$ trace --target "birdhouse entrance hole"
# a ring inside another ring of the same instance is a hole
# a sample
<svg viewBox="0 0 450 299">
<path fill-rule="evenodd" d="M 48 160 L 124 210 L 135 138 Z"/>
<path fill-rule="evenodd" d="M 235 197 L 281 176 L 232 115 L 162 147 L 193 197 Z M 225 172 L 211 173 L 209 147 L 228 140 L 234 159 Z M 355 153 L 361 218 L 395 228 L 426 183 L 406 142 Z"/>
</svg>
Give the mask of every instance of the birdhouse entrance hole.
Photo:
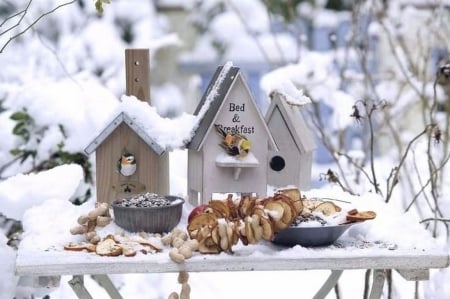
<svg viewBox="0 0 450 299">
<path fill-rule="evenodd" d="M 285 161 L 283 157 L 277 155 L 277 156 L 272 157 L 269 164 L 270 164 L 270 168 L 275 171 L 280 171 L 284 169 L 286 165 Z"/>
</svg>

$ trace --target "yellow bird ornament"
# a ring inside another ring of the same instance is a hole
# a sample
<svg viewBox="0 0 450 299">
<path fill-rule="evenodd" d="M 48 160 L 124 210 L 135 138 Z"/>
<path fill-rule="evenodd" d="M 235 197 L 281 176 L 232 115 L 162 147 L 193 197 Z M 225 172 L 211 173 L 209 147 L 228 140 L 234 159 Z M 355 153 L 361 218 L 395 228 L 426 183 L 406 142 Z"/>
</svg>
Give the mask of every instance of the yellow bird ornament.
<svg viewBox="0 0 450 299">
<path fill-rule="evenodd" d="M 251 142 L 244 136 L 240 134 L 236 133 L 227 133 L 223 130 L 222 126 L 215 124 L 215 127 L 220 136 L 223 138 L 223 141 L 219 144 L 229 155 L 242 158 L 246 156 L 249 152 L 251 148 Z"/>
</svg>

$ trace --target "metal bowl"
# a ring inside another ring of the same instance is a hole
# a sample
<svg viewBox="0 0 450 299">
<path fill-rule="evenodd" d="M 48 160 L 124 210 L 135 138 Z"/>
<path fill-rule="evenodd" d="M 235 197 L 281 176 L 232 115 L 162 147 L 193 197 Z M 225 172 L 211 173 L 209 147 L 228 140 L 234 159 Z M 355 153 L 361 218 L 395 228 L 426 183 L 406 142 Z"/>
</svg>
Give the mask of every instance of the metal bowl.
<svg viewBox="0 0 450 299">
<path fill-rule="evenodd" d="M 301 227 L 289 227 L 284 229 L 277 233 L 272 241 L 273 243 L 286 246 L 291 246 L 300 245 L 306 247 L 310 247 L 327 246 L 333 244 L 348 228 L 355 223 L 347 223 L 334 226 Z"/>
<path fill-rule="evenodd" d="M 126 207 L 119 205 L 120 200 L 117 200 L 111 203 L 115 223 L 119 226 L 131 232 L 138 232 L 142 231 L 150 233 L 162 233 L 171 231 L 179 222 L 181 218 L 183 205 L 185 201 L 183 198 L 174 196 L 163 196 L 171 202 L 171 204 L 166 206 L 148 207 Z"/>
</svg>

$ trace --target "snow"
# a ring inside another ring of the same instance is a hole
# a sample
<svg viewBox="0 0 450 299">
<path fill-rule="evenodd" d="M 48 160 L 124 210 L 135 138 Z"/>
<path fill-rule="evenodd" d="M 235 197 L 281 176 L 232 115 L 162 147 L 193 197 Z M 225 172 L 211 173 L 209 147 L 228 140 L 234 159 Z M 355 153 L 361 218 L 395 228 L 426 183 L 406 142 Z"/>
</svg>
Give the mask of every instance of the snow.
<svg viewBox="0 0 450 299">
<path fill-rule="evenodd" d="M 234 164 L 238 165 L 243 164 L 253 165 L 257 165 L 260 163 L 259 162 L 252 152 L 249 152 L 246 156 L 242 157 L 239 157 L 231 156 L 225 153 L 221 153 L 215 157 L 217 158 L 215 159 L 216 163 L 230 164 Z"/>
<path fill-rule="evenodd" d="M 196 117 L 190 114 L 184 113 L 175 118 L 161 117 L 154 106 L 150 106 L 147 102 L 139 100 L 134 96 L 124 96 L 121 97 L 121 102 L 117 107 L 115 112 L 111 114 L 112 118 L 106 123 L 109 123 L 118 115 L 122 112 L 124 112 L 142 129 L 146 131 L 149 136 L 164 149 L 176 149 L 182 147 L 190 140 L 193 135 L 193 129 L 197 121 Z"/>
<path fill-rule="evenodd" d="M 77 243 L 83 240 L 82 236 L 69 234 L 69 229 L 76 225 L 76 220 L 80 215 L 85 214 L 94 207 L 95 198 L 80 206 L 75 206 L 68 200 L 80 181 L 81 166 L 73 165 L 62 165 L 51 170 L 32 175 L 20 176 L 21 181 L 14 177 L 0 183 L 0 190 L 7 189 L 4 187 L 20 184 L 27 180 L 29 185 L 37 184 L 42 187 L 28 192 L 13 192 L 17 200 L 29 208 L 22 214 L 24 233 L 19 249 L 28 260 L 23 261 L 37 264 L 47 263 L 33 253 L 40 251 L 50 252 L 50 256 L 54 254 L 53 263 L 59 264 L 58 259 L 61 253 L 68 255 L 73 262 L 94 263 L 105 259 L 88 253 L 70 252 L 64 253 L 62 246 L 71 242 Z M 439 247 L 429 233 L 411 217 L 383 202 L 379 196 L 374 194 L 367 194 L 363 196 L 354 196 L 344 192 L 336 186 L 326 188 L 314 189 L 302 192 L 307 198 L 324 197 L 342 200 L 336 203 L 346 209 L 355 207 L 361 210 L 374 210 L 378 215 L 376 219 L 352 226 L 339 240 L 339 244 L 347 244 L 349 247 L 339 249 L 333 246 L 321 249 L 321 254 L 325 256 L 340 256 L 372 253 L 387 247 L 396 249 L 401 254 L 402 250 L 431 250 Z M 114 281 L 121 286 L 120 291 L 125 298 L 137 292 L 130 281 L 153 282 L 146 287 L 139 285 L 138 289 L 153 292 L 167 296 L 170 290 L 178 287 L 170 283 L 176 281 L 173 274 L 165 274 L 157 278 L 153 275 L 147 276 L 132 274 L 128 275 L 112 275 Z M 275 254 L 285 258 L 303 256 L 307 258 L 316 255 L 313 250 L 299 246 L 280 251 L 274 251 L 274 247 L 265 243 L 246 246 L 240 243 L 234 249 L 238 256 L 248 256 L 264 260 Z M 196 294 L 195 298 L 207 298 L 214 288 L 219 288 L 220 282 L 246 277 L 244 273 L 236 273 L 226 279 L 228 274 L 213 274 L 191 273 L 190 283 Z M 11 260 L 14 256 L 12 249 L 2 245 L 0 252 L 6 264 L 2 264 L 3 283 L 11 281 L 11 270 L 13 266 Z M 168 261 L 167 247 L 161 254 L 147 256 L 140 253 L 132 258 L 137 262 Z M 49 293 L 52 298 L 73 298 L 68 285 L 64 285 L 64 276 L 60 287 Z M 113 223 L 97 231 L 102 237 L 112 233 L 120 233 L 124 230 Z M 193 207 L 185 203 L 180 227 L 184 228 L 187 215 Z M 260 273 L 251 273 L 254 280 L 265 279 Z M 220 260 L 234 258 L 222 253 L 215 258 Z M 285 278 L 284 283 L 289 284 L 289 274 L 280 273 L 276 274 Z M 356 248 L 370 244 L 365 252 L 357 252 Z M 227 298 L 229 292 L 221 289 L 221 298 Z M 43 187 L 50 185 L 59 186 L 51 191 Z M 309 277 L 321 277 L 316 273 L 308 271 Z M 203 258 L 198 253 L 192 258 L 196 260 Z M 287 294 L 293 290 L 290 286 L 283 291 Z M 117 261 L 130 259 L 125 257 L 117 257 Z M 204 291 L 206 281 L 212 285 Z M 16 207 L 16 203 L 7 203 L 6 206 Z M 156 291 L 154 285 L 159 285 L 161 289 Z M 102 294 L 93 287 L 95 294 Z M 185 163 L 185 161 L 170 161 L 176 163 Z M 135 233 L 125 233 L 131 237 Z M 92 286 L 87 282 L 88 286 L 92 292 Z M 257 294 L 258 290 L 252 290 L 253 294 Z M 179 155 L 176 159 L 187 157 Z M 302 277 L 299 272 L 295 277 Z"/>
<path fill-rule="evenodd" d="M 205 102 L 201 108 L 197 115 L 198 121 L 199 122 L 203 117 L 208 110 L 212 103 L 219 94 L 219 89 L 231 68 L 233 67 L 233 63 L 231 61 L 227 61 L 223 66 L 223 67 L 218 76 L 216 80 L 206 96 L 206 98 Z M 193 129 L 196 129 L 198 125 L 198 123 L 197 123 L 195 128 Z"/>
<path fill-rule="evenodd" d="M 123 95 L 120 101 L 114 108 L 102 125 L 98 126 L 94 136 L 98 136 L 104 128 L 116 118 L 120 113 L 124 112 L 160 146 L 164 149 L 168 150 L 181 149 L 191 140 L 200 121 L 212 103 L 218 95 L 219 88 L 233 64 L 228 60 L 224 65 L 217 79 L 214 83 L 206 98 L 205 102 L 197 115 L 190 114 L 184 112 L 171 118 L 160 116 L 163 112 L 168 113 L 169 110 L 182 104 L 170 102 L 167 98 L 157 101 L 158 106 L 151 106 L 148 102 L 139 100 L 134 96 Z M 165 97 L 170 97 L 170 93 L 175 93 L 175 100 L 180 94 L 176 92 L 173 86 L 168 85 L 162 88 L 166 90 Z"/>
<path fill-rule="evenodd" d="M 75 152 L 83 150 L 83 145 L 87 145 L 93 137 L 90 133 L 93 128 L 98 128 L 107 118 L 108 112 L 112 114 L 112 108 L 116 105 L 117 99 L 112 93 L 95 80 L 79 75 L 70 79 L 66 78 L 60 80 L 38 79 L 29 81 L 20 88 L 9 86 L 5 89 L 9 95 L 3 103 L 4 107 L 12 111 L 21 111 L 26 108 L 27 113 L 32 116 L 36 127 L 41 129 L 44 133 L 37 146 L 37 160 L 44 160 L 48 158 L 51 152 L 55 151 L 57 145 L 64 141 L 64 149 Z M 0 124 L 4 129 L 2 136 L 2 140 L 0 160 L 3 164 L 12 158 L 8 151 L 16 144 L 20 144 L 16 137 L 5 132 L 11 132 L 14 124 L 9 118 L 9 114 L 0 116 Z M 63 126 L 67 139 L 62 134 L 60 126 Z M 15 173 L 5 172 L 8 176 Z M 10 167 L 12 172 L 14 167 Z"/>
<path fill-rule="evenodd" d="M 168 33 L 168 19 L 155 13 L 153 6 L 136 1 L 118 1 L 106 6 L 104 18 L 93 17 L 94 7 L 87 4 L 84 11 L 73 6 L 59 10 L 57 15 L 43 19 L 33 32 L 29 32 L 0 55 L 0 103 L 5 112 L 0 112 L 0 166 L 13 159 L 8 150 L 22 144 L 18 137 L 10 135 L 15 123 L 9 119 L 11 112 L 26 109 L 34 118 L 37 128 L 45 131 L 37 146 L 37 162 L 45 160 L 62 140 L 67 151 L 81 151 L 118 112 L 126 111 L 166 148 L 170 149 L 170 194 L 186 197 L 187 156 L 183 146 L 217 94 L 218 80 L 208 96 L 206 104 L 198 116 L 180 112 L 184 93 L 169 83 L 151 90 L 156 108 L 129 96 L 122 96 L 124 88 L 123 47 L 147 47 L 151 49 L 151 59 L 161 48 L 182 46 L 181 40 L 176 33 Z M 302 50 L 302 60 L 296 61 L 299 49 L 293 37 L 280 33 L 268 33 L 267 16 L 260 1 L 232 1 L 245 19 L 251 20 L 249 30 L 258 34 L 254 38 L 234 15 L 225 14 L 210 24 L 212 32 L 201 35 L 193 53 L 182 55 L 184 61 L 218 61 L 218 55 L 211 44 L 212 40 L 229 43 L 221 59 L 234 61 L 247 60 L 261 62 L 265 57 L 255 42 L 262 44 L 267 55 L 275 61 L 295 61 L 265 75 L 260 85 L 267 96 L 275 90 L 294 103 L 303 105 L 314 99 L 334 108 L 328 121 L 331 131 L 340 130 L 353 124 L 349 108 L 366 93 L 362 87 L 351 86 L 345 91 L 341 89 L 342 79 L 334 67 L 345 59 L 341 51 L 317 53 Z M 95 196 L 79 207 L 69 201 L 84 182 L 83 170 L 73 163 L 37 173 L 27 174 L 31 161 L 21 164 L 15 163 L 3 172 L 0 182 L 0 212 L 11 218 L 22 220 L 25 231 L 20 246 L 20 251 L 39 250 L 65 254 L 60 247 L 69 242 L 79 242 L 83 238 L 68 233 L 79 215 L 91 210 L 95 204 Z M 362 185 L 357 187 L 360 196 L 351 195 L 332 185 L 302 192 L 308 197 L 323 197 L 344 200 L 349 203 L 336 202 L 342 207 L 377 211 L 377 219 L 352 226 L 338 241 L 351 247 L 344 249 L 333 246 L 322 249 L 329 256 L 357 254 L 356 246 L 368 246 L 367 252 L 386 250 L 383 246 L 394 246 L 394 252 L 416 248 L 419 252 L 437 247 L 449 251 L 444 235 L 434 239 L 419 221 L 417 215 L 432 217 L 429 210 L 404 212 L 404 203 L 412 191 L 400 190 L 393 194 L 396 198 L 387 203 Z M 191 273 L 190 282 L 194 298 L 291 298 L 295 293 L 309 299 L 328 276 L 329 271 L 294 271 L 270 273 L 250 272 Z M 14 276 L 16 251 L 6 244 L 8 240 L 0 232 L 0 298 L 39 298 L 49 294 L 51 298 L 76 298 L 66 281 L 72 277 L 63 275 L 60 287 L 40 290 L 17 285 L 18 277 Z M 139 298 L 144 294 L 149 298 L 166 298 L 171 291 L 180 289 L 175 274 L 116 274 L 110 276 L 125 298 Z M 448 298 L 450 293 L 450 270 L 432 270 L 430 280 L 420 284 L 420 293 L 427 298 Z M 401 82 L 384 80 L 375 87 L 380 98 L 395 99 L 396 104 L 391 113 L 403 112 L 413 100 L 413 92 L 402 92 Z M 393 0 L 388 15 L 399 23 L 420 14 L 414 7 L 403 9 L 400 4 L 449 4 L 448 0 Z M 313 17 L 314 24 L 334 27 L 345 15 L 338 16 L 317 9 L 305 2 L 298 6 L 303 16 Z M 363 290 L 363 271 L 344 271 L 340 286 L 342 298 L 354 298 L 356 290 Z M 274 253 L 272 245 L 264 243 L 252 246 L 237 245 L 238 252 L 260 258 L 262 263 Z M 415 287 L 414 283 L 405 281 L 394 272 L 396 297 L 411 298 Z M 426 142 L 419 142 L 413 146 L 414 164 L 418 169 L 427 169 Z M 298 256 L 311 257 L 317 251 L 297 246 L 277 253 L 286 257 Z M 117 34 L 125 23 L 133 23 L 134 40 L 128 45 Z M 52 8 L 62 1 L 33 1 L 34 16 Z M 107 294 L 89 276 L 84 281 L 95 298 L 104 298 Z M 376 169 L 390 170 L 393 166 L 391 157 L 377 158 Z M 448 188 L 444 188 L 439 205 L 444 215 L 448 215 L 450 208 L 444 201 L 450 194 Z M 193 7 L 196 1 L 163 0 L 160 4 Z M 98 232 L 102 235 L 123 231 L 113 223 Z M 415 86 L 433 94 L 432 84 L 423 84 L 410 77 Z M 367 153 L 359 146 L 347 155 L 363 158 Z M 343 73 L 346 80 L 361 80 L 357 73 L 347 70 Z M 314 165 L 313 174 L 323 173 L 329 165 Z M 182 218 L 183 226 L 191 206 L 185 202 Z M 392 31 L 412 36 L 404 25 Z M 87 253 L 73 253 L 74 258 L 86 261 Z M 233 64 L 227 61 L 222 72 L 222 78 Z M 419 175 L 410 183 L 419 186 L 423 184 Z M 382 29 L 371 25 L 370 32 L 380 34 Z M 151 258 L 169 260 L 164 252 Z M 438 101 L 445 97 L 443 90 L 438 88 Z M 207 1 L 204 7 L 216 5 L 219 1 Z M 448 176 L 443 179 L 443 186 L 450 186 Z M 233 258 L 223 253 L 214 259 Z M 145 261 L 144 255 L 137 255 L 136 261 Z M 405 133 L 400 138 L 406 140 L 412 137 Z M 1 35 L 2 44 L 10 36 Z M 66 139 L 58 126 L 64 126 Z M 300 289 L 298 281 L 307 281 Z M 29 25 L 32 18 L 18 28 Z M 390 28 L 398 24 L 385 24 Z M 196 260 L 204 258 L 196 254 Z"/>
<path fill-rule="evenodd" d="M 25 232 L 19 248 L 23 252 L 39 250 L 60 252 L 63 245 L 72 242 L 80 242 L 83 237 L 70 235 L 69 229 L 76 224 L 77 217 L 93 208 L 95 198 L 80 206 L 75 206 L 68 200 L 75 191 L 82 180 L 81 169 L 78 165 L 64 165 L 38 174 L 20 175 L 8 179 L 0 183 L 2 210 L 13 217 L 23 220 Z M 378 244 L 396 244 L 398 250 L 412 248 L 425 250 L 436 246 L 436 242 L 426 230 L 411 217 L 392 205 L 386 204 L 376 194 L 365 194 L 361 197 L 348 195 L 336 187 L 311 190 L 304 193 L 307 197 L 330 197 L 347 201 L 359 209 L 364 210 L 368 209 L 376 211 L 378 216 L 375 220 L 353 226 L 341 237 L 340 242 L 347 243 L 366 244 L 370 242 Z M 131 297 L 139 291 L 151 294 L 153 299 L 162 296 L 167 297 L 169 290 L 177 290 L 176 279 L 174 274 L 154 275 L 112 275 L 115 284 L 121 286 L 120 290 L 124 297 Z M 215 291 L 221 293 L 214 298 L 229 298 L 234 291 L 222 289 L 225 282 L 238 286 L 240 281 L 249 280 L 249 276 L 245 272 L 229 274 L 225 273 L 192 273 L 190 283 L 196 298 L 210 298 Z M 12 275 L 15 255 L 12 249 L 6 246 L 4 240 L 0 248 L 2 273 L 1 285 L 6 291 L 1 295 L 10 298 L 9 294 L 14 293 L 15 279 Z M 282 294 L 288 295 L 295 291 L 289 282 L 293 277 L 296 281 L 307 274 L 280 272 L 276 275 L 283 278 L 284 290 L 270 291 L 263 291 L 262 298 L 270 298 Z M 236 247 L 236 252 L 251 252 L 251 256 L 260 256 L 262 261 L 267 258 L 268 249 L 264 244 L 246 247 L 241 244 Z M 60 287 L 53 290 L 47 290 L 52 298 L 74 298 L 64 276 Z M 320 271 L 311 273 L 308 271 L 308 280 L 312 281 L 305 294 L 319 288 L 318 282 L 323 279 L 327 272 Z M 284 257 L 303 255 L 308 256 L 314 255 L 313 251 L 298 246 L 280 253 Z M 103 236 L 112 232 L 115 233 L 123 230 L 111 223 L 109 226 L 98 232 Z M 171 164 L 184 166 L 186 155 L 171 156 Z M 250 276 L 259 283 L 270 283 L 262 273 L 255 272 Z M 102 297 L 102 291 L 87 279 L 86 284 L 92 293 Z M 244 289 L 242 296 L 248 297 L 257 294 L 257 290 L 248 291 Z M 185 219 L 191 207 L 186 203 L 181 217 Z M 97 259 L 87 259 L 85 254 L 74 255 L 85 262 L 94 261 Z M 177 185 L 170 187 L 177 192 L 186 190 L 184 186 Z M 331 247 L 324 252 L 332 256 L 337 254 Z M 355 254 L 350 247 L 347 253 L 340 250 L 340 254 Z M 167 256 L 164 251 L 159 258 L 167 261 Z M 184 174 L 175 172 L 171 174 L 182 178 Z M 375 245 L 367 250 L 382 250 Z M 145 256 L 139 255 L 136 259 L 145 260 Z M 129 102 L 131 106 L 135 105 L 134 100 Z M 182 171 L 182 168 L 174 170 Z M 180 180 L 180 184 L 186 181 Z M 354 279 L 351 275 L 348 279 Z"/>
<path fill-rule="evenodd" d="M 49 170 L 41 172 L 37 174 L 19 174 L 8 179 L 0 183 L 0 199 L 2 203 L 2 213 L 8 217 L 19 220 L 23 220 L 24 213 L 31 207 L 39 205 L 48 200 L 58 200 L 62 202 L 67 200 L 73 195 L 83 179 L 83 173 L 81 168 L 77 165 L 66 165 Z M 20 186 L 27 186 L 25 188 Z"/>
</svg>

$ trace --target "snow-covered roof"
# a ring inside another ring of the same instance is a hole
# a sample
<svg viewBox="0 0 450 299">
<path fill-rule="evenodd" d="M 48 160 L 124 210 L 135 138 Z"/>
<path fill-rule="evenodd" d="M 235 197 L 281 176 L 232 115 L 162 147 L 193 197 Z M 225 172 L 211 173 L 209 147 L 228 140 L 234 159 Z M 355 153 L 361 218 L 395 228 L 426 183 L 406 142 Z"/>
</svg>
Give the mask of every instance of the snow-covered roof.
<svg viewBox="0 0 450 299">
<path fill-rule="evenodd" d="M 103 143 L 110 135 L 117 128 L 123 123 L 124 123 L 138 135 L 148 146 L 152 148 L 155 153 L 159 155 L 163 154 L 165 150 L 152 138 L 148 135 L 144 129 L 139 126 L 126 112 L 121 112 L 113 121 L 109 123 L 97 137 L 85 148 L 84 152 L 89 155 L 95 151 L 99 145 Z"/>
<path fill-rule="evenodd" d="M 273 92 L 271 103 L 266 113 L 266 117 L 265 118 L 270 130 L 270 120 L 277 108 L 282 116 L 287 128 L 295 143 L 298 149 L 302 153 L 306 153 L 314 150 L 316 147 L 314 139 L 299 109 L 301 108 L 294 104 L 295 107 L 291 107 L 292 103 L 288 102 L 284 95 L 278 92 Z"/>
<path fill-rule="evenodd" d="M 239 76 L 241 76 L 239 68 L 234 66 L 229 62 L 223 66 L 219 66 L 216 70 L 201 100 L 194 113 L 198 118 L 200 120 L 193 136 L 187 147 L 191 149 L 200 150 L 206 137 L 210 131 L 219 111 L 220 111 L 231 89 Z M 266 132 L 269 137 L 269 143 L 272 148 L 276 148 L 276 145 L 262 115 L 258 114 L 259 119 L 263 125 Z M 252 96 L 246 84 L 242 77 L 242 81 L 247 89 L 250 96 Z M 256 105 L 252 99 L 252 103 Z"/>
</svg>

